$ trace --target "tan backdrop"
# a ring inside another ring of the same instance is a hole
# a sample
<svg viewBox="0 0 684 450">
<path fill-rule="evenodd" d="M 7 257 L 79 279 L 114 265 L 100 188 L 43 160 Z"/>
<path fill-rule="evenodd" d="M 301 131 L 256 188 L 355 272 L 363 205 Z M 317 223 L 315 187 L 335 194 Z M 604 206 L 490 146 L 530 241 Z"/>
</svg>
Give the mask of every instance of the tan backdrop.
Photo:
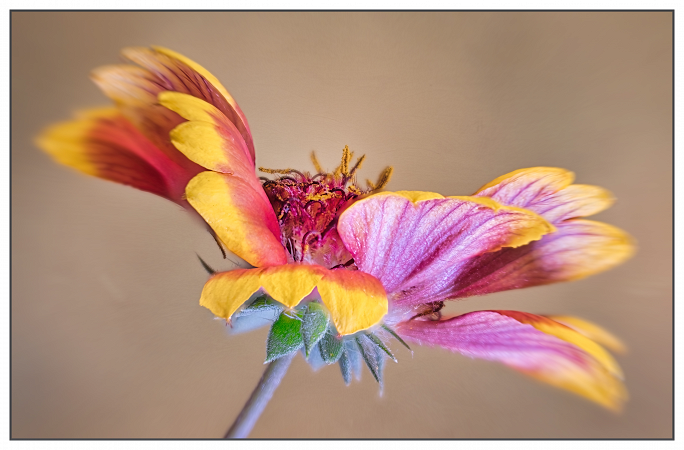
<svg viewBox="0 0 684 450">
<path fill-rule="evenodd" d="M 434 191 L 449 195 L 467 195 L 494 178 L 515 169 L 539 165 L 566 167 L 576 172 L 579 183 L 604 185 L 620 200 L 596 218 L 628 230 L 640 242 L 637 256 L 619 268 L 581 281 L 498 294 L 451 304 L 451 313 L 492 308 L 577 315 L 600 323 L 626 340 L 630 353 L 618 357 L 626 372 L 631 398 L 622 415 L 615 415 L 580 398 L 536 382 L 495 363 L 473 360 L 438 349 L 416 347 L 413 355 L 395 345 L 401 363 L 388 365 L 383 396 L 367 370 L 362 380 L 345 388 L 336 365 L 314 372 L 299 356 L 253 432 L 253 437 L 592 437 L 672 437 L 672 18 L 669 13 L 12 13 L 12 387 L 12 437 L 222 437 L 262 373 L 267 329 L 233 336 L 197 302 L 206 275 L 195 257 L 195 251 L 219 269 L 236 266 L 222 258 L 211 237 L 179 207 L 149 194 L 82 175 L 57 165 L 33 146 L 32 139 L 45 125 L 68 118 L 76 109 L 109 103 L 88 79 L 90 69 L 117 61 L 120 47 L 159 44 L 181 52 L 211 70 L 233 94 L 249 119 L 257 149 L 257 165 L 311 169 L 308 157 L 313 149 L 327 168 L 336 167 L 344 145 L 368 158 L 361 176 L 374 179 L 385 165 L 394 165 L 395 175 L 388 188 Z"/>
</svg>

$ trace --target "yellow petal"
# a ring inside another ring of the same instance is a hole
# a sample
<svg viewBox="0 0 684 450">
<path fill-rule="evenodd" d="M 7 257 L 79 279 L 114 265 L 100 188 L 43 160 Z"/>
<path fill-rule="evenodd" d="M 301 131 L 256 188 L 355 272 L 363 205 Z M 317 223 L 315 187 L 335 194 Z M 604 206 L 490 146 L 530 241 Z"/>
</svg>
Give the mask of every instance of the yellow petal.
<svg viewBox="0 0 684 450">
<path fill-rule="evenodd" d="M 200 300 L 200 305 L 207 308 L 216 316 L 228 319 L 254 294 L 260 289 L 259 269 L 237 269 L 232 271 L 219 273 L 214 275 L 208 280 L 203 289 Z"/>
<path fill-rule="evenodd" d="M 256 180 L 252 161 L 246 144 L 237 128 L 214 106 L 205 101 L 187 94 L 166 91 L 159 94 L 158 100 L 161 105 L 179 114 L 189 121 L 176 126 L 170 133 L 171 141 L 176 148 L 192 161 L 210 170 L 237 175 L 247 180 Z"/>
<path fill-rule="evenodd" d="M 238 270 L 216 274 L 205 284 L 200 301 L 201 305 L 208 308 L 217 316 L 228 319 L 252 296 L 261 289 L 273 299 L 289 308 L 294 308 L 317 287 L 322 302 L 330 312 L 331 318 L 340 335 L 348 335 L 371 327 L 380 323 L 388 310 L 388 301 L 384 290 L 378 279 L 359 271 L 351 271 L 343 269 L 329 270 L 317 265 L 289 264 L 285 265 L 254 269 Z"/>
<path fill-rule="evenodd" d="M 261 273 L 260 278 L 261 285 L 268 294 L 275 300 L 290 308 L 297 306 L 301 300 L 310 294 L 324 276 L 325 269 L 319 266 L 311 265 L 288 264 L 280 266 L 264 268 Z"/>
<path fill-rule="evenodd" d="M 186 198 L 195 210 L 204 218 L 227 248 L 252 265 L 257 267 L 283 264 L 287 262 L 287 254 L 280 242 L 279 236 L 280 232 L 275 215 L 261 187 L 255 188 L 240 178 L 215 172 L 204 172 L 191 179 L 186 188 Z"/>
<path fill-rule="evenodd" d="M 379 280 L 372 276 L 359 271 L 339 270 L 327 271 L 325 277 L 318 283 L 318 292 L 321 297 L 322 301 L 331 313 L 331 318 L 339 334 L 344 335 L 352 334 L 363 329 L 367 329 L 380 323 L 388 311 L 388 303 L 387 296 L 383 287 Z"/>
</svg>

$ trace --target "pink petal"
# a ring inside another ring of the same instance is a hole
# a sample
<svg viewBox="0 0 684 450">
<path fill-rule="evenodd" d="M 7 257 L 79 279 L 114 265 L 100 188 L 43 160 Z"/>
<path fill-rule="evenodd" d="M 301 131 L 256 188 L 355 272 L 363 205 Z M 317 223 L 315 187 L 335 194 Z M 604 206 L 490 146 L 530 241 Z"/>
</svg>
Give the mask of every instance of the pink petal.
<svg viewBox="0 0 684 450">
<path fill-rule="evenodd" d="M 600 187 L 587 185 L 571 185 L 575 175 L 566 169 L 546 167 L 536 167 L 517 170 L 500 177 L 481 188 L 474 196 L 489 197 L 503 204 L 529 209 L 541 215 L 554 224 L 570 218 L 585 217 L 599 212 L 611 206 L 614 200 L 610 192 Z"/>
<path fill-rule="evenodd" d="M 449 285 L 458 273 L 461 265 L 468 259 L 483 253 L 497 250 L 504 246 L 516 246 L 525 244 L 552 230 L 548 223 L 535 214 L 525 210 L 505 208 L 495 202 L 481 202 L 477 199 L 465 197 L 457 198 L 444 198 L 438 194 L 397 192 L 378 194 L 356 202 L 340 216 L 337 228 L 340 235 L 359 269 L 378 278 L 389 293 L 400 293 L 405 301 L 418 302 Z M 428 301 L 438 301 L 444 298 L 432 298 Z"/>
<path fill-rule="evenodd" d="M 569 220 L 557 225 L 557 231 L 544 237 L 540 240 L 518 248 L 506 248 L 499 251 L 478 256 L 460 267 L 459 272 L 450 286 L 438 295 L 452 298 L 458 298 L 553 283 L 580 279 L 611 268 L 623 262 L 633 254 L 634 248 L 630 236 L 618 228 L 599 222 L 578 219 Z"/>
<path fill-rule="evenodd" d="M 593 343 L 587 343 L 584 337 L 564 326 L 543 317 L 509 311 L 478 311 L 439 321 L 425 321 L 415 320 L 399 324 L 396 330 L 404 339 L 431 346 L 440 346 L 470 357 L 502 362 L 511 367 L 553 385 L 572 391 L 614 410 L 618 410 L 627 397 L 627 392 L 615 373 L 619 370 L 605 350 Z"/>
<path fill-rule="evenodd" d="M 487 253 L 475 257 L 459 266 L 450 284 L 441 284 L 419 296 L 398 299 L 396 305 L 435 301 L 430 299 L 458 298 L 578 279 L 609 269 L 623 262 L 634 253 L 634 245 L 630 236 L 620 229 L 603 223 L 569 218 L 593 214 L 607 208 L 613 201 L 611 194 L 597 186 L 571 185 L 574 178 L 572 172 L 557 168 L 538 167 L 514 171 L 496 179 L 479 190 L 474 196 L 488 196 L 504 204 L 530 209 L 556 225 L 557 231 L 525 246 L 516 248 L 504 248 L 497 252 Z"/>
</svg>

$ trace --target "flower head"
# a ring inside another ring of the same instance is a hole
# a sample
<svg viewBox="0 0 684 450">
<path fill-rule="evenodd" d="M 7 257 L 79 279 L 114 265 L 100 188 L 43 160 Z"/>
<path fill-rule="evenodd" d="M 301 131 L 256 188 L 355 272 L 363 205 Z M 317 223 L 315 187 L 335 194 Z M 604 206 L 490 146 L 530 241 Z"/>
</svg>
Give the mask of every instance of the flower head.
<svg viewBox="0 0 684 450">
<path fill-rule="evenodd" d="M 244 114 L 219 81 L 196 63 L 167 49 L 125 49 L 124 54 L 134 65 L 108 66 L 95 71 L 92 78 L 118 106 L 82 114 L 77 120 L 53 126 L 39 138 L 39 145 L 59 161 L 87 173 L 129 185 L 163 196 L 199 214 L 222 245 L 255 267 L 212 274 L 201 293 L 200 304 L 236 326 L 265 315 L 273 321 L 267 344 L 267 362 L 302 348 L 310 363 L 339 363 L 347 384 L 363 360 L 379 382 L 386 357 L 397 360 L 387 344 L 390 339 L 444 347 L 471 357 L 497 361 L 552 384 L 576 392 L 609 408 L 618 409 L 626 397 L 620 367 L 601 345 L 620 351 L 620 342 L 594 324 L 571 317 L 547 317 L 513 311 L 477 311 L 445 319 L 440 313 L 445 301 L 502 291 L 582 278 L 622 263 L 634 251 L 631 239 L 625 232 L 607 224 L 582 219 L 611 205 L 612 196 L 600 187 L 573 184 L 574 174 L 563 169 L 542 167 L 517 170 L 488 183 L 471 196 L 445 197 L 437 193 L 413 191 L 383 192 L 393 169 L 385 170 L 378 181 L 363 189 L 355 180 L 364 157 L 355 160 L 346 146 L 339 167 L 327 173 L 314 157 L 315 174 L 289 169 L 259 169 L 272 177 L 256 177 L 253 140 Z"/>
</svg>

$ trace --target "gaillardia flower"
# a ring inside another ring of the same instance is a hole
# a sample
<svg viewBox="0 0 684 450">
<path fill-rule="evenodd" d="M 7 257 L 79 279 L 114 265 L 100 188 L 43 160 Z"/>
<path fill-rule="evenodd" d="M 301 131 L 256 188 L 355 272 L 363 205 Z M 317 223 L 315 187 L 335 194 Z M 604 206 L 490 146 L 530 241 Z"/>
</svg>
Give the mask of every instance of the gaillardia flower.
<svg viewBox="0 0 684 450">
<path fill-rule="evenodd" d="M 573 317 L 547 317 L 515 311 L 478 311 L 447 318 L 440 314 L 444 301 L 582 278 L 622 263 L 634 250 L 628 234 L 608 224 L 582 219 L 610 207 L 613 197 L 600 187 L 573 184 L 573 173 L 559 168 L 537 167 L 513 171 L 490 182 L 470 196 L 450 196 L 418 191 L 382 192 L 391 174 L 391 167 L 365 189 L 355 181 L 363 156 L 352 166 L 353 154 L 345 147 L 340 166 L 327 173 L 313 157 L 317 173 L 263 169 L 272 178 L 256 177 L 254 144 L 246 118 L 226 89 L 204 68 L 167 48 L 126 49 L 123 55 L 134 64 L 101 67 L 93 72 L 93 80 L 116 103 L 116 107 L 85 112 L 77 120 L 52 126 L 39 139 L 39 145 L 60 162 L 86 173 L 158 194 L 198 213 L 209 226 L 217 242 L 255 267 L 212 274 L 201 293 L 200 304 L 235 327 L 250 326 L 253 317 L 272 319 L 265 360 L 271 361 L 301 349 L 312 365 L 338 363 L 347 384 L 365 362 L 380 383 L 385 358 L 396 360 L 387 343 L 391 339 L 447 348 L 470 357 L 498 361 L 543 381 L 572 391 L 612 409 L 619 409 L 627 396 L 620 367 L 601 345 L 620 351 L 621 343 L 596 325 Z"/>
</svg>

